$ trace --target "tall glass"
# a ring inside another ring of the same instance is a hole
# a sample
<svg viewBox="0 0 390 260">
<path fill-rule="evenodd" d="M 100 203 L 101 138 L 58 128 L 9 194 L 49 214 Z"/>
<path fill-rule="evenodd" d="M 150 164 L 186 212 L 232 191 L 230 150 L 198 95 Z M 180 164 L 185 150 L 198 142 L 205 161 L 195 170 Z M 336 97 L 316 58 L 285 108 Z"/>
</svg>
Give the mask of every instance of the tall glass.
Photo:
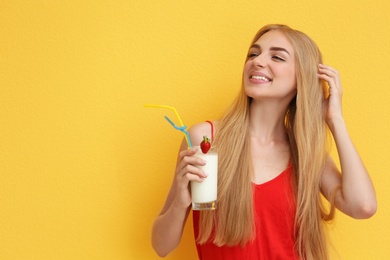
<svg viewBox="0 0 390 260">
<path fill-rule="evenodd" d="M 208 175 L 203 182 L 191 181 L 192 210 L 212 210 L 216 209 L 217 195 L 218 171 L 218 155 L 216 147 L 212 147 L 207 153 L 208 154 L 204 154 L 198 146 L 198 152 L 194 156 L 198 157 L 206 161 L 206 165 L 197 167 L 201 169 Z"/>
</svg>

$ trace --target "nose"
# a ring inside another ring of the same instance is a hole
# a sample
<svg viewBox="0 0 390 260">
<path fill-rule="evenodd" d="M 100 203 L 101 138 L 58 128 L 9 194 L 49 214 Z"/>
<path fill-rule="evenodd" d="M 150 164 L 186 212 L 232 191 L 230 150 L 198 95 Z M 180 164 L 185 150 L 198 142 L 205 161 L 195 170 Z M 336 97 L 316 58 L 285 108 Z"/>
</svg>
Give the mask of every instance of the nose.
<svg viewBox="0 0 390 260">
<path fill-rule="evenodd" d="M 266 62 L 265 55 L 263 54 L 258 55 L 254 60 L 253 58 L 253 65 L 257 67 L 264 67 L 266 66 Z"/>
</svg>

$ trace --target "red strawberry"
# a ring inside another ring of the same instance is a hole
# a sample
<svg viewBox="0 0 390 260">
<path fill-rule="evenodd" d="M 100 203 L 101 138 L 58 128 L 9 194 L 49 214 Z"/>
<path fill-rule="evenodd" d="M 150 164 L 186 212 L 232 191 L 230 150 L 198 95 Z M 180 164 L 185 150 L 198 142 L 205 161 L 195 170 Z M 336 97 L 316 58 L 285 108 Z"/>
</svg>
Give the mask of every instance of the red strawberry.
<svg viewBox="0 0 390 260">
<path fill-rule="evenodd" d="M 200 145 L 200 147 L 203 153 L 206 154 L 209 150 L 211 147 L 210 139 L 206 136 L 208 135 L 204 136 L 203 135 L 203 140 Z"/>
</svg>

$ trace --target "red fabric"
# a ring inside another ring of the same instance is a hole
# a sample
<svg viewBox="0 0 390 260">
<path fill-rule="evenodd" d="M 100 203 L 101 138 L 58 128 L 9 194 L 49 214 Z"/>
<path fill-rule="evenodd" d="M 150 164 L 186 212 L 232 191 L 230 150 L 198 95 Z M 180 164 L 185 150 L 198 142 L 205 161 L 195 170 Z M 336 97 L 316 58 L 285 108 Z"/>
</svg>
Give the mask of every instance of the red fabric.
<svg viewBox="0 0 390 260">
<path fill-rule="evenodd" d="M 298 259 L 294 249 L 294 219 L 296 207 L 292 194 L 291 182 L 290 180 L 292 168 L 290 165 L 288 168 L 275 178 L 268 182 L 259 185 L 253 184 L 255 211 L 256 239 L 252 242 L 248 243 L 243 247 L 239 246 L 234 246 L 230 247 L 226 246 L 219 247 L 212 243 L 208 243 L 200 245 L 196 243 L 199 259 L 204 260 L 248 260 L 279 259 L 283 260 L 290 259 Z M 196 239 L 199 232 L 199 211 L 193 211 L 194 234 Z"/>
</svg>

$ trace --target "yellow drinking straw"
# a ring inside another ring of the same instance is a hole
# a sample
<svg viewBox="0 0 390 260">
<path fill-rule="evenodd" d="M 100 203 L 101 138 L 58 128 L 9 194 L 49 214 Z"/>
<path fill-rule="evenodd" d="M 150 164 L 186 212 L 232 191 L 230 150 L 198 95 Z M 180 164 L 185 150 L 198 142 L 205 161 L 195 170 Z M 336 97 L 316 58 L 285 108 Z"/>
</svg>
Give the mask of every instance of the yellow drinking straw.
<svg viewBox="0 0 390 260">
<path fill-rule="evenodd" d="M 190 141 L 189 135 L 187 130 L 186 132 L 186 125 L 185 127 L 175 107 L 171 106 L 164 105 L 148 104 L 143 105 L 146 107 L 153 108 L 159 108 L 168 109 L 172 110 L 175 114 L 180 123 L 180 127 L 178 127 L 166 116 L 165 115 L 165 119 L 176 129 L 183 132 L 185 135 L 186 140 L 189 147 L 192 148 L 191 139 Z"/>
</svg>

